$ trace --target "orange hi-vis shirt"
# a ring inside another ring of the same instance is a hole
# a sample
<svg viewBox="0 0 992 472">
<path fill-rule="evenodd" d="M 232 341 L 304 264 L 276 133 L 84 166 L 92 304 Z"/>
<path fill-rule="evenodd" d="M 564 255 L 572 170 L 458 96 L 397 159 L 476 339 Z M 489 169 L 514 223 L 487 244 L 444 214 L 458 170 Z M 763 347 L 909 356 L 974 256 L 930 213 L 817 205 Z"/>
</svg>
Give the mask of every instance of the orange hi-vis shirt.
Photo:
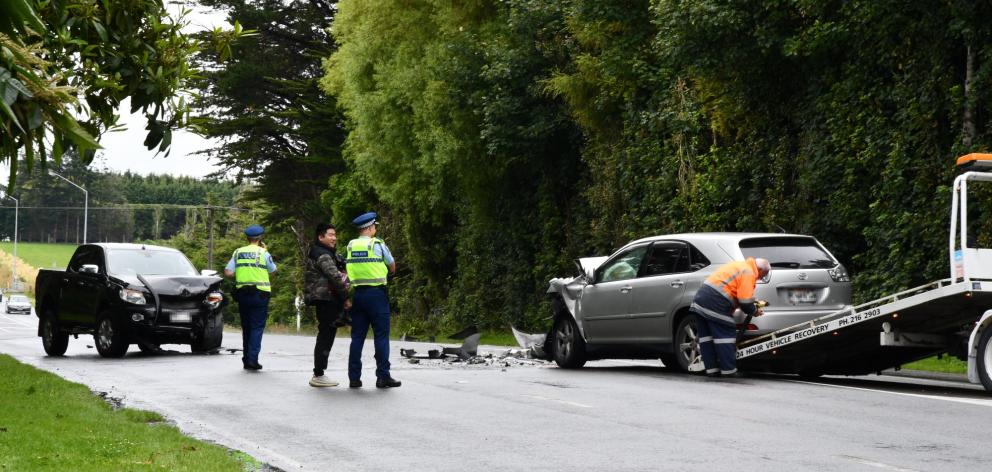
<svg viewBox="0 0 992 472">
<path fill-rule="evenodd" d="M 754 258 L 747 258 L 746 262 L 736 261 L 724 264 L 706 279 L 704 283 L 721 292 L 736 308 L 742 304 L 754 303 L 754 292 L 759 273 Z"/>
</svg>

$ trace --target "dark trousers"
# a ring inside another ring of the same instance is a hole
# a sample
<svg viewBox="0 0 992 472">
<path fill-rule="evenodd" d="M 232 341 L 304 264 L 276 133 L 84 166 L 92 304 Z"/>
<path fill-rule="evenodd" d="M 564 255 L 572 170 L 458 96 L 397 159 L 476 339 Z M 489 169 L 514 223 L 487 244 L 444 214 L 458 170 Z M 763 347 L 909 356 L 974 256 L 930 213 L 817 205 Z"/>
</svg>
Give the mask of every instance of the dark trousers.
<svg viewBox="0 0 992 472">
<path fill-rule="evenodd" d="M 703 316 L 697 316 L 697 331 L 700 353 L 707 373 L 731 374 L 737 372 L 736 365 L 736 330 L 734 326 L 721 323 Z"/>
<path fill-rule="evenodd" d="M 377 364 L 376 373 L 377 378 L 390 378 L 389 345 L 389 333 L 390 323 L 389 300 L 385 287 L 363 288 L 355 291 L 351 310 L 352 324 L 352 336 L 349 355 L 348 367 L 350 380 L 360 380 L 362 366 L 361 357 L 366 336 L 370 327 L 372 328 L 375 348 L 375 359 Z"/>
<path fill-rule="evenodd" d="M 241 291 L 236 294 L 241 321 L 244 354 L 242 359 L 244 363 L 249 364 L 257 363 L 261 348 L 261 342 L 268 315 L 269 295 L 256 290 L 257 291 Z"/>
<path fill-rule="evenodd" d="M 313 371 L 315 376 L 322 376 L 328 364 L 328 358 L 334 342 L 337 331 L 337 327 L 335 321 L 343 310 L 342 304 L 336 302 L 326 301 L 316 301 L 315 306 L 316 316 L 318 323 L 318 331 L 315 344 L 314 353 L 314 367 Z"/>
</svg>

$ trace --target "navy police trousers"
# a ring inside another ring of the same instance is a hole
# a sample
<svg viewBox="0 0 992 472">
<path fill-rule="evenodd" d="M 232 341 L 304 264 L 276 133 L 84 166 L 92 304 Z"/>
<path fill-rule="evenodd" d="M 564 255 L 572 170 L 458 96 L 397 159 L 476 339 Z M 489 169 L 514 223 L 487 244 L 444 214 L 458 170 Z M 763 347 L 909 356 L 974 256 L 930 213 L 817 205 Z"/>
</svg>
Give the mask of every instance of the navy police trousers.
<svg viewBox="0 0 992 472">
<path fill-rule="evenodd" d="M 389 343 L 390 315 L 388 294 L 384 286 L 356 288 L 354 293 L 351 311 L 352 325 L 352 336 L 349 355 L 348 368 L 349 380 L 360 380 L 362 365 L 361 357 L 368 330 L 372 328 L 374 341 L 377 378 L 390 378 Z"/>
</svg>

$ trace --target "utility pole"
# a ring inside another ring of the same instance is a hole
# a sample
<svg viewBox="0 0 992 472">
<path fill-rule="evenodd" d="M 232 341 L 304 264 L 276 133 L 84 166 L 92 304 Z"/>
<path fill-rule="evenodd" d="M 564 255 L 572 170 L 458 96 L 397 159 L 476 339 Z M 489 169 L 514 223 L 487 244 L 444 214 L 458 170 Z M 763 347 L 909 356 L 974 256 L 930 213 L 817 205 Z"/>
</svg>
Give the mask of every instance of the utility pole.
<svg viewBox="0 0 992 472">
<path fill-rule="evenodd" d="M 214 234 L 214 208 L 208 208 L 208 228 L 209 226 L 208 235 L 208 268 L 213 270 L 214 264 L 213 256 Z"/>
</svg>

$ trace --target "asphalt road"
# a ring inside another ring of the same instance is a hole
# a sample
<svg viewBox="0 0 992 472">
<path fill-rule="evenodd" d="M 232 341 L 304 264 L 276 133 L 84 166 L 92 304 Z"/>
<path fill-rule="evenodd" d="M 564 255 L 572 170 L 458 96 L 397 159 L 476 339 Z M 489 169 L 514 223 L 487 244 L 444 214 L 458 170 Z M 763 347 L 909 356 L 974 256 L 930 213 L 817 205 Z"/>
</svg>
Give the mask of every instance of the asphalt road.
<svg viewBox="0 0 992 472">
<path fill-rule="evenodd" d="M 366 347 L 365 389 L 310 388 L 312 337 L 265 335 L 261 360 L 265 370 L 254 374 L 241 369 L 239 352 L 195 356 L 181 346 L 159 355 L 144 355 L 135 348 L 123 359 L 100 359 L 89 336 L 71 340 L 66 358 L 45 357 L 33 317 L 0 314 L 0 351 L 134 406 L 163 413 L 189 434 L 247 452 L 257 458 L 283 470 L 341 471 L 584 470 L 881 471 L 989 471 L 992 449 L 988 436 L 992 419 L 992 397 L 970 384 L 889 377 L 829 378 L 811 383 L 784 376 L 757 376 L 721 381 L 673 373 L 650 361 L 600 361 L 574 372 L 546 365 L 458 364 L 424 361 L 415 365 L 399 357 L 399 346 L 412 347 L 423 353 L 436 345 L 393 342 L 393 375 L 405 384 L 396 390 L 375 390 L 371 342 Z M 337 339 L 328 375 L 345 383 L 347 339 Z M 224 347 L 240 348 L 240 334 L 228 333 Z"/>
</svg>

